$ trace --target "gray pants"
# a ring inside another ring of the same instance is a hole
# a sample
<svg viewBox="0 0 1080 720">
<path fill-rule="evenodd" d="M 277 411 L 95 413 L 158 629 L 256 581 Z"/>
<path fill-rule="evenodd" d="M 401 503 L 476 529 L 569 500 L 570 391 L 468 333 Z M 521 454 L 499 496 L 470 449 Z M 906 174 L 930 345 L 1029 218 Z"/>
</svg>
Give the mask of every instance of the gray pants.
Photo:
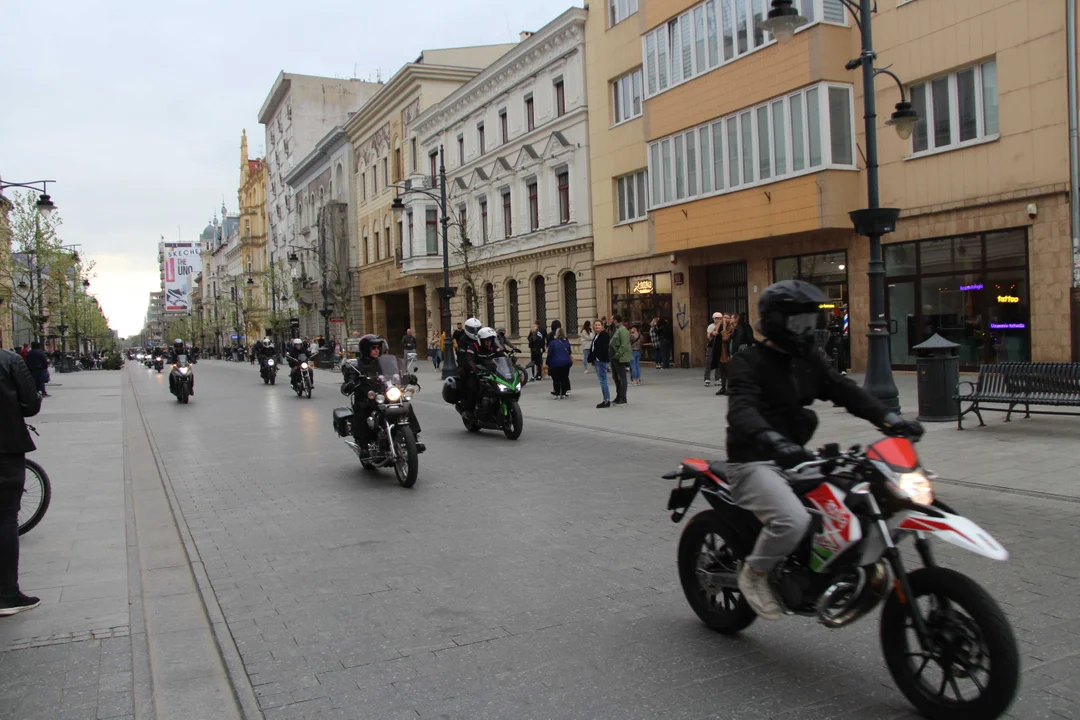
<svg viewBox="0 0 1080 720">
<path fill-rule="evenodd" d="M 768 572 L 795 549 L 804 537 L 811 522 L 811 517 L 791 488 L 786 478 L 778 467 L 769 461 L 748 463 L 728 463 L 726 469 L 734 498 L 740 507 L 753 513 L 764 526 L 757 539 L 752 554 L 746 559 L 749 566 L 757 572 Z"/>
</svg>

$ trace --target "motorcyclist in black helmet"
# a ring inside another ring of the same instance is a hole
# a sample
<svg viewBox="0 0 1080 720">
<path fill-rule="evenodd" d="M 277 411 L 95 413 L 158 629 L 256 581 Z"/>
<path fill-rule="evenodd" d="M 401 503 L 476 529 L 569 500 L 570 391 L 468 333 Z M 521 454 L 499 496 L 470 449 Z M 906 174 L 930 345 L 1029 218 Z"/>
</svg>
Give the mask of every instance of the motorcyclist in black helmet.
<svg viewBox="0 0 1080 720">
<path fill-rule="evenodd" d="M 817 427 L 817 415 L 807 407 L 815 400 L 830 401 L 871 422 L 888 434 L 919 438 L 924 430 L 918 422 L 905 419 L 828 365 L 815 346 L 815 330 L 820 314 L 819 307 L 829 300 L 815 285 L 797 280 L 785 280 L 767 287 L 760 296 L 758 330 L 766 339 L 734 355 L 730 363 L 727 445 L 727 473 L 737 505 L 754 513 L 764 525 L 738 576 L 739 589 L 757 614 L 766 619 L 778 619 L 783 613 L 769 586 L 769 572 L 796 548 L 809 528 L 810 516 L 790 486 L 783 470 L 815 458 L 805 447 Z"/>
<path fill-rule="evenodd" d="M 504 327 L 499 327 L 496 329 L 497 335 L 497 342 L 504 352 L 511 353 L 518 353 L 518 348 L 512 344 L 506 336 L 506 331 Z"/>
<path fill-rule="evenodd" d="M 375 435 L 368 426 L 367 421 L 376 403 L 368 398 L 368 391 L 372 390 L 380 394 L 383 390 L 383 384 L 378 381 L 380 370 L 379 358 L 384 355 L 389 355 L 389 346 L 382 337 L 372 334 L 367 334 L 360 338 L 358 351 L 359 357 L 357 362 L 359 374 L 348 381 L 355 384 L 355 388 L 351 388 L 354 405 L 353 410 L 356 420 L 353 424 L 355 439 L 365 455 L 370 451 L 369 444 L 374 441 Z M 409 424 L 418 440 L 421 429 L 411 404 L 409 404 Z M 416 377 L 406 374 L 405 381 L 415 383 Z"/>
<path fill-rule="evenodd" d="M 174 365 L 178 363 L 181 356 L 187 356 L 187 351 L 184 341 L 180 338 L 176 338 L 173 343 L 167 354 L 169 364 Z M 189 393 L 194 396 L 194 376 L 191 375 L 189 381 Z M 174 389 L 175 381 L 170 371 L 169 378 L 171 391 Z"/>
</svg>

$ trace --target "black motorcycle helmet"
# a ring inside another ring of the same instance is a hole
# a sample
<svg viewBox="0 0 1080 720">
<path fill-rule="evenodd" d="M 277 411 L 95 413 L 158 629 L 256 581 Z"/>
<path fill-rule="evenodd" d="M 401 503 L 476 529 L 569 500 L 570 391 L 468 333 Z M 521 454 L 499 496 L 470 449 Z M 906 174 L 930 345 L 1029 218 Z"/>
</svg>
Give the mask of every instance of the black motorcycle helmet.
<svg viewBox="0 0 1080 720">
<path fill-rule="evenodd" d="M 359 355 L 361 360 L 366 363 L 371 361 L 370 355 L 372 348 L 376 346 L 380 348 L 380 355 L 388 353 L 388 346 L 386 342 L 382 337 L 372 334 L 366 334 L 360 338 L 359 345 Z"/>
<path fill-rule="evenodd" d="M 783 350 L 792 354 L 805 354 L 813 350 L 817 323 L 820 316 L 820 306 L 829 301 L 824 293 L 813 284 L 799 280 L 784 280 L 769 286 L 760 295 L 758 306 L 760 320 L 758 328 L 762 335 Z"/>
</svg>

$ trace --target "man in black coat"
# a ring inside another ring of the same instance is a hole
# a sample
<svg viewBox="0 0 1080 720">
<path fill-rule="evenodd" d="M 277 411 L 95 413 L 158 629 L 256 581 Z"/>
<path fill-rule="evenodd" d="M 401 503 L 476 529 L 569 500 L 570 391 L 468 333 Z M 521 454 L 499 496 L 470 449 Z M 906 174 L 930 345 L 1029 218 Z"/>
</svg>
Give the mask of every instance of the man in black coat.
<svg viewBox="0 0 1080 720">
<path fill-rule="evenodd" d="M 25 484 L 25 454 L 36 449 L 23 419 L 35 415 L 40 411 L 41 399 L 26 363 L 14 352 L 0 349 L 0 617 L 11 615 L 37 607 L 40 603 L 39 598 L 27 596 L 20 591 L 18 583 L 19 539 L 18 530 L 18 515 Z"/>
<path fill-rule="evenodd" d="M 49 397 L 45 387 L 49 364 L 48 356 L 41 348 L 40 342 L 35 341 L 31 343 L 31 347 L 26 356 L 25 363 L 36 385 L 37 391 L 42 397 Z"/>
</svg>

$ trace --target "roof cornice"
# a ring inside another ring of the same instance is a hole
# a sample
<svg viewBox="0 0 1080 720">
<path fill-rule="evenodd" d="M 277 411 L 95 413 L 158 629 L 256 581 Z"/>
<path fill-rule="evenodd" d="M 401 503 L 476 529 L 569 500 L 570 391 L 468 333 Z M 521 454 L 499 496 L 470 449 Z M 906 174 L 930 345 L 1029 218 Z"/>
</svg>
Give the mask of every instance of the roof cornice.
<svg viewBox="0 0 1080 720">
<path fill-rule="evenodd" d="M 319 141 L 314 149 L 298 163 L 296 167 L 289 171 L 283 178 L 286 184 L 290 185 L 300 180 L 323 161 L 348 142 L 348 135 L 342 126 L 337 126 L 332 129 Z"/>
<path fill-rule="evenodd" d="M 264 102 L 260 110 L 258 118 L 259 123 L 265 125 L 269 123 L 272 118 L 274 112 L 290 89 L 291 83 L 291 75 L 284 72 L 280 71 L 271 89 L 270 93 Z"/>
</svg>

